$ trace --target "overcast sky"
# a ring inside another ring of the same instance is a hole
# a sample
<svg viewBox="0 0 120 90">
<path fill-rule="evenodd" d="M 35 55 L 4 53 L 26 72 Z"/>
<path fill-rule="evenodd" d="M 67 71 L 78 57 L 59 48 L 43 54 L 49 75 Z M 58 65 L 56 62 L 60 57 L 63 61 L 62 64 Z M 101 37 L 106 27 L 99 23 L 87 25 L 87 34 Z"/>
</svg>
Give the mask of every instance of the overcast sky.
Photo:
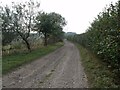
<svg viewBox="0 0 120 90">
<path fill-rule="evenodd" d="M 36 0 L 38 1 L 41 3 L 41 7 L 40 5 L 41 10 L 45 11 L 46 12 L 55 12 L 61 14 L 64 18 L 65 16 L 66 22 L 67 20 L 67 25 L 64 29 L 65 32 L 75 32 L 79 34 L 82 33 L 84 33 L 90 24 L 99 13 L 100 12 L 102 11 L 105 6 L 110 4 L 112 2 L 114 3 L 118 1 L 118 0 Z M 14 1 L 15 2 L 28 1 L 30 0 L 0 0 L 0 2 L 5 3 L 3 4 L 8 4 Z M 37 1 L 35 0 L 33 0 L 35 1 Z"/>
</svg>

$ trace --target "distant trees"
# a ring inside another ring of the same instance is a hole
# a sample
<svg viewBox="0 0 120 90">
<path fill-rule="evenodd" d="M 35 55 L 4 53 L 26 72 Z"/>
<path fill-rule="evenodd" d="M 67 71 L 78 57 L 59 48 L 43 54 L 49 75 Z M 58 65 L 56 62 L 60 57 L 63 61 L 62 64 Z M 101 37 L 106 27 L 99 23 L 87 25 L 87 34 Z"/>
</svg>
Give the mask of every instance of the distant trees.
<svg viewBox="0 0 120 90">
<path fill-rule="evenodd" d="M 48 13 L 42 12 L 44 13 L 40 13 L 37 15 L 35 23 L 36 23 L 35 26 L 35 30 L 39 32 L 40 33 L 41 31 L 44 36 L 44 43 L 45 47 L 47 44 L 47 40 L 50 35 L 58 39 L 59 39 L 62 34 L 63 36 L 63 31 L 62 30 L 64 25 L 66 25 L 66 22 L 64 18 L 59 14 L 52 12 L 54 13 Z"/>
</svg>

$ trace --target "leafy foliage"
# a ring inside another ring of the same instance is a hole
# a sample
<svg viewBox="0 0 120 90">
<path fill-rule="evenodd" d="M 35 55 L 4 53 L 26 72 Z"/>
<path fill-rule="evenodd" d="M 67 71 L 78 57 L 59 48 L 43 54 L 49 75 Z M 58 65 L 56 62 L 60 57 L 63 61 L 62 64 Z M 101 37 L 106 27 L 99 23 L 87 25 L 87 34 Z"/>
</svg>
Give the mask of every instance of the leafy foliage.
<svg viewBox="0 0 120 90">
<path fill-rule="evenodd" d="M 59 14 L 52 12 L 53 13 L 48 13 L 42 12 L 44 13 L 40 13 L 37 15 L 35 23 L 36 23 L 35 27 L 35 31 L 38 31 L 40 33 L 41 31 L 44 36 L 44 43 L 45 47 L 47 44 L 47 40 L 49 36 L 56 37 L 54 38 L 60 39 L 63 34 L 63 31 L 62 30 L 64 25 L 66 25 L 66 22 L 64 18 Z"/>
<path fill-rule="evenodd" d="M 18 34 L 14 32 L 11 22 L 12 18 L 11 19 L 12 13 L 11 15 L 10 10 L 8 6 L 3 7 L 5 8 L 1 7 L 0 8 L 0 12 L 1 10 L 0 15 L 1 22 L 2 36 L 2 41 L 3 43 L 1 44 L 5 45 L 10 43 L 17 35 Z"/>
<path fill-rule="evenodd" d="M 51 41 L 52 39 L 52 43 L 55 42 L 56 42 L 62 39 L 64 33 L 63 30 L 63 26 L 67 25 L 65 20 L 61 15 L 54 12 L 50 13 L 41 13 L 39 10 L 40 3 L 38 2 L 34 2 L 31 0 L 30 1 L 22 3 L 14 3 L 13 1 L 11 6 L 7 6 L 7 4 L 5 7 L 1 5 L 0 8 L 0 20 L 2 31 L 2 39 L 3 45 L 5 45 L 9 44 L 16 39 L 16 40 L 21 39 L 24 43 L 29 51 L 31 51 L 31 43 L 30 41 L 31 31 L 36 31 L 42 34 L 41 36 L 44 35 L 45 42 L 44 45 L 47 45 L 47 41 Z"/>
<path fill-rule="evenodd" d="M 81 34 L 79 35 L 75 35 L 72 39 L 72 40 L 77 42 L 79 43 L 83 46 L 89 49 L 99 56 L 103 61 L 104 62 L 108 63 L 108 67 L 112 67 L 111 68 L 114 74 L 115 72 L 116 74 L 116 75 L 119 79 L 120 77 L 119 73 L 120 71 L 120 1 L 119 1 L 114 5 L 111 3 L 109 7 L 105 8 L 104 11 L 99 14 L 91 24 L 91 25 L 86 32 L 86 33 Z M 118 81 L 119 83 L 119 80 Z"/>
<path fill-rule="evenodd" d="M 9 6 L 3 7 L 5 6 L 0 6 L 1 8 L 1 12 L 0 16 L 3 21 L 2 26 L 2 28 L 3 40 L 2 40 L 4 45 L 7 44 L 11 43 L 11 41 L 17 37 L 18 37 L 18 34 L 24 42 L 25 42 L 26 46 L 30 52 L 31 49 L 30 44 L 28 40 L 28 39 L 30 35 L 31 30 L 32 32 L 34 18 L 35 16 L 35 11 L 33 11 L 37 8 L 39 8 L 39 3 L 35 3 L 31 0 L 29 2 L 21 3 L 15 4 L 17 3 L 14 3 L 13 1 L 12 6 L 7 7 Z"/>
</svg>

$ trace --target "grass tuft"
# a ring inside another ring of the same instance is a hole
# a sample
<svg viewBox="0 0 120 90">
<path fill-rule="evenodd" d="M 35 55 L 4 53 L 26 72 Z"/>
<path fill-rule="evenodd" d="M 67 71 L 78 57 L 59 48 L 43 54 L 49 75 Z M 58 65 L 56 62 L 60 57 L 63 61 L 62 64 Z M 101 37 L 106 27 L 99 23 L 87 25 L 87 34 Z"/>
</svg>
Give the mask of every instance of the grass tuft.
<svg viewBox="0 0 120 90">
<path fill-rule="evenodd" d="M 100 61 L 100 59 L 99 59 L 92 53 L 83 47 L 77 44 L 76 44 L 79 49 L 82 63 L 84 67 L 84 69 L 86 73 L 88 79 L 88 83 L 90 88 L 118 88 L 119 86 L 120 85 L 116 85 L 114 82 L 114 74 L 111 72 L 110 71 L 106 64 L 105 63 Z"/>
</svg>

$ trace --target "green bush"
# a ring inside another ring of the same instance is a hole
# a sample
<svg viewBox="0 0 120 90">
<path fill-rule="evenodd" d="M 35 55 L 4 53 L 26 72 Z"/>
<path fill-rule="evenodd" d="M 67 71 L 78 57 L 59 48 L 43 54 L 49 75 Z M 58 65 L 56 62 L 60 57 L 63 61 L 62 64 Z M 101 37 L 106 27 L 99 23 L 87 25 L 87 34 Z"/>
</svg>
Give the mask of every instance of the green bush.
<svg viewBox="0 0 120 90">
<path fill-rule="evenodd" d="M 111 4 L 110 5 L 107 9 L 106 7 L 105 10 L 99 14 L 97 18 L 92 22 L 90 27 L 88 28 L 87 32 L 79 35 L 75 35 L 74 37 L 70 38 L 69 39 L 79 43 L 83 46 L 90 50 L 101 58 L 101 60 L 102 60 L 108 64 L 108 67 L 112 67 L 109 69 L 112 69 L 113 72 L 117 74 L 115 75 L 119 78 L 120 78 L 119 71 L 120 73 L 120 1 L 118 1 L 115 5 Z M 120 83 L 119 79 L 117 81 Z"/>
</svg>

